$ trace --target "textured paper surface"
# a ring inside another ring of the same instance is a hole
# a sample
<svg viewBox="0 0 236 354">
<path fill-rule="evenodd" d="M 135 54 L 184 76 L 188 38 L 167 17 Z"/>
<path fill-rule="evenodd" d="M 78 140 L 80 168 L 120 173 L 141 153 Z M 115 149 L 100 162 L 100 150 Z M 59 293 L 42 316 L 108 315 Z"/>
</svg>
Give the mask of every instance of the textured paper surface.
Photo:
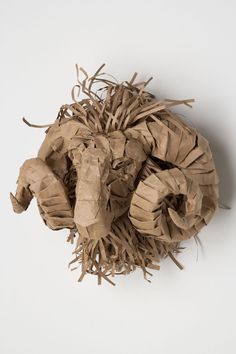
<svg viewBox="0 0 236 354">
<path fill-rule="evenodd" d="M 108 276 L 118 273 L 127 274 L 138 266 L 142 268 L 146 277 L 148 267 L 158 269 L 157 263 L 160 257 L 170 256 L 179 265 L 172 253 L 179 251 L 179 242 L 197 235 L 201 228 L 210 221 L 218 205 L 218 178 L 208 141 L 197 130 L 188 126 L 184 121 L 169 109 L 178 104 L 189 105 L 193 100 L 169 100 L 159 101 L 151 94 L 144 90 L 148 82 L 134 84 L 137 74 L 128 82 L 117 84 L 100 72 L 103 66 L 91 77 L 82 69 L 77 66 L 78 83 L 72 90 L 73 105 L 62 105 L 55 123 L 50 125 L 46 132 L 46 136 L 37 157 L 26 161 L 20 171 L 16 195 L 11 197 L 14 211 L 19 213 L 26 210 L 32 198 L 36 196 L 40 214 L 47 226 L 54 230 L 65 228 L 70 229 L 69 241 L 76 242 L 74 263 L 82 263 L 81 280 L 86 273 L 96 274 L 100 283 L 102 277 L 111 282 Z M 77 88 L 87 97 L 78 102 L 76 95 Z M 96 84 L 101 86 L 95 90 Z"/>
</svg>

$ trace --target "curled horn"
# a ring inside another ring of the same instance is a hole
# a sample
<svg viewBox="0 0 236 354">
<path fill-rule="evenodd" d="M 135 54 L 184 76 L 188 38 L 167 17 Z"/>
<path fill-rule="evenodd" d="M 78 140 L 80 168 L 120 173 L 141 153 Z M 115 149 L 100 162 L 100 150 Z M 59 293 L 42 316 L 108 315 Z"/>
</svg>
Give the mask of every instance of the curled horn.
<svg viewBox="0 0 236 354">
<path fill-rule="evenodd" d="M 136 190 L 133 195 L 129 213 L 129 217 L 136 229 L 144 235 L 150 235 L 162 241 L 170 243 L 181 241 L 197 234 L 203 226 L 207 224 L 213 216 L 218 204 L 218 185 L 219 181 L 209 145 L 206 139 L 202 136 L 196 130 L 189 127 L 178 117 L 167 111 L 161 118 L 154 121 L 143 122 L 130 129 L 131 134 L 136 134 L 140 140 L 144 140 L 150 152 L 150 158 L 154 165 L 146 169 L 149 171 L 139 183 Z M 152 167 L 156 165 L 155 169 Z"/>
<path fill-rule="evenodd" d="M 177 168 L 161 171 L 151 175 L 139 184 L 132 198 L 129 216 L 136 229 L 143 234 L 155 236 L 157 239 L 168 242 L 176 242 L 188 238 L 193 231 L 193 227 L 198 225 L 202 220 L 201 212 L 203 195 L 198 185 L 190 179 L 185 177 L 183 173 Z"/>
<path fill-rule="evenodd" d="M 11 192 L 10 196 L 14 212 L 20 213 L 27 209 L 30 202 L 34 195 L 37 200 L 41 216 L 49 228 L 54 229 L 59 229 L 64 227 L 69 228 L 74 228 L 73 214 L 69 200 L 67 196 L 66 190 L 61 180 L 57 177 L 46 163 L 39 158 L 35 158 L 26 160 L 20 170 L 20 174 L 18 180 L 18 185 L 15 197 Z"/>
</svg>

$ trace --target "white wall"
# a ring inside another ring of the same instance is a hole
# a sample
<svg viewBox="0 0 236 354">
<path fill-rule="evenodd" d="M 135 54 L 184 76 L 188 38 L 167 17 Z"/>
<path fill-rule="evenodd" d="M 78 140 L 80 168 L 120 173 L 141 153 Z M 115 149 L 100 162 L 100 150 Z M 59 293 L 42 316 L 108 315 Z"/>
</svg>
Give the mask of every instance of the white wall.
<svg viewBox="0 0 236 354">
<path fill-rule="evenodd" d="M 178 354 L 232 354 L 236 352 L 235 326 L 236 267 L 235 206 L 235 132 L 236 124 L 235 73 L 235 37 L 236 33 L 235 16 L 236 5 L 234 1 L 205 0 L 123 1 L 102 0 L 98 1 L 56 1 L 2 0 L 0 6 L 1 48 L 0 82 L 1 86 L 1 179 L 0 206 L 1 210 L 0 285 L 0 354 L 62 354 L 66 353 L 101 354 L 141 354 L 145 353 Z M 219 210 L 214 219 L 199 235 L 203 244 L 204 250 L 199 249 L 198 262 L 196 245 L 193 239 L 185 243 L 186 249 L 178 258 L 186 267 L 182 272 L 169 260 L 163 261 L 160 272 L 154 273 L 151 284 L 144 281 L 140 270 L 129 276 L 116 278 L 116 288 L 105 283 L 98 288 L 95 278 L 87 276 L 81 284 L 77 284 L 78 273 L 67 271 L 67 264 L 71 259 L 72 246 L 66 243 L 66 231 L 54 232 L 47 229 L 39 217 L 35 201 L 24 215 L 13 214 L 9 200 L 9 191 L 14 192 L 19 167 L 26 158 L 35 156 L 44 136 L 44 130 L 29 128 L 21 122 L 21 117 L 26 116 L 32 123 L 45 124 L 53 121 L 61 104 L 71 102 L 70 91 L 76 80 L 75 63 L 79 63 L 92 74 L 102 62 L 107 62 L 107 72 L 113 74 L 120 80 L 130 78 L 134 71 L 138 71 L 141 78 L 155 77 L 149 87 L 157 96 L 173 98 L 196 98 L 193 110 L 182 107 L 178 108 L 210 141 L 221 181 L 221 201 L 233 208 L 229 211 Z"/>
</svg>

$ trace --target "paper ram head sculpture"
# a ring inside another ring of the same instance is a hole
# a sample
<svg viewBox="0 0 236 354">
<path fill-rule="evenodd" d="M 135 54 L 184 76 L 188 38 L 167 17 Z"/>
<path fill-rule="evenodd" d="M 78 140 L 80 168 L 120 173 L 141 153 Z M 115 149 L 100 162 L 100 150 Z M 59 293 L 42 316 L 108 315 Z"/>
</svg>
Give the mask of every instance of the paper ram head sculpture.
<svg viewBox="0 0 236 354">
<path fill-rule="evenodd" d="M 117 83 L 100 72 L 104 65 L 90 78 L 84 69 L 77 67 L 78 84 L 71 90 L 74 103 L 62 106 L 55 122 L 47 127 L 45 139 L 36 157 L 25 161 L 21 167 L 15 196 L 10 195 L 14 211 L 20 213 L 27 209 L 33 197 L 36 198 L 40 214 L 46 225 L 53 230 L 70 229 L 68 241 L 75 242 L 74 258 L 71 263 L 81 263 L 81 281 L 86 273 L 97 274 L 99 284 L 103 278 L 114 284 L 109 277 L 117 274 L 128 274 L 138 266 L 143 270 L 145 278 L 149 273 L 148 268 L 159 269 L 157 263 L 161 257 L 170 256 L 177 265 L 181 267 L 173 254 L 179 252 L 181 241 L 197 235 L 204 225 L 209 223 L 218 205 L 218 178 L 208 142 L 197 130 L 189 126 L 169 108 L 179 104 L 190 105 L 191 100 L 156 100 L 153 95 L 145 91 L 148 82 L 135 83 L 137 73 L 129 81 Z M 76 92 L 77 88 L 85 96 L 78 102 Z"/>
</svg>

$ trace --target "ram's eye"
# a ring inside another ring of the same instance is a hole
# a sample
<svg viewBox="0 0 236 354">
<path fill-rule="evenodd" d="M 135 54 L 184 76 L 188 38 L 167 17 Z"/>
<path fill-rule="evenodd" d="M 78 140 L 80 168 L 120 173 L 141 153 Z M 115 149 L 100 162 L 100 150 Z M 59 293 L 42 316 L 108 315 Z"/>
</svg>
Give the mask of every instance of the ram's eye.
<svg viewBox="0 0 236 354">
<path fill-rule="evenodd" d="M 132 159 L 130 158 L 122 158 L 118 159 L 115 159 L 112 163 L 112 169 L 114 170 L 118 170 L 127 166 L 132 162 Z"/>
</svg>

